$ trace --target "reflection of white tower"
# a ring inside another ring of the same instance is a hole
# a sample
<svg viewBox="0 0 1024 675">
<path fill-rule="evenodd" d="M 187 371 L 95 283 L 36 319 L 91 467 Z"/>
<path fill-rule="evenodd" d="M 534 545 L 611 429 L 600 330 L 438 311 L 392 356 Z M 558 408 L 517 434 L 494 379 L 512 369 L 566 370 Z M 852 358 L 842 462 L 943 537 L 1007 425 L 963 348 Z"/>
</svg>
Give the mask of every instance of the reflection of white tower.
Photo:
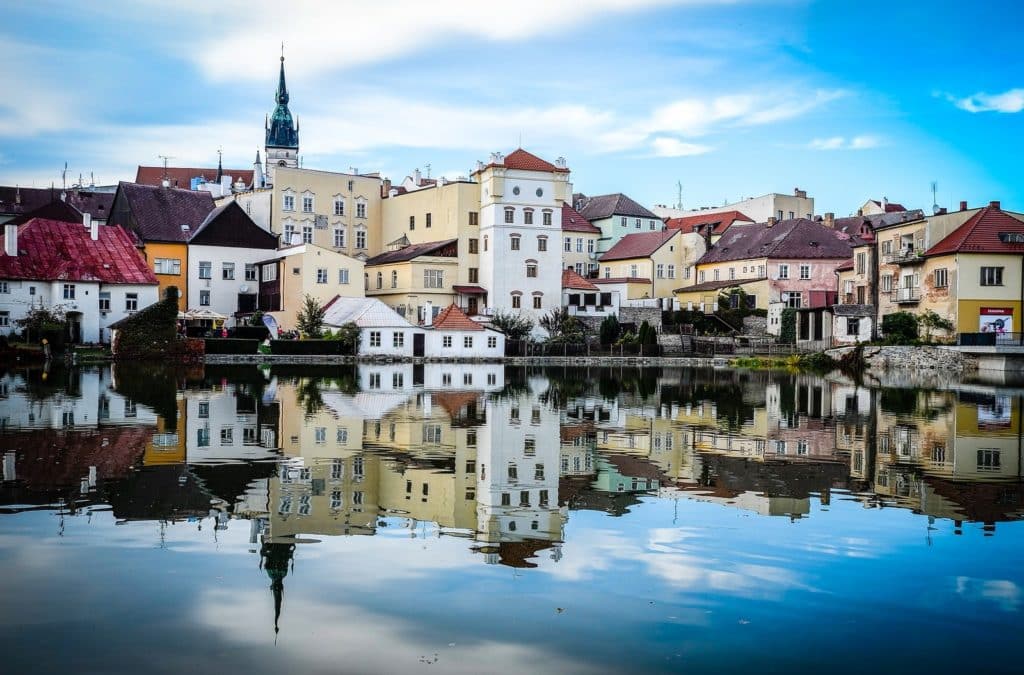
<svg viewBox="0 0 1024 675">
<path fill-rule="evenodd" d="M 480 428 L 478 438 L 478 537 L 491 542 L 506 542 L 533 539 L 561 541 L 563 517 L 558 505 L 559 453 L 560 448 L 559 412 L 538 401 L 535 393 L 490 400 L 487 405 L 487 423 Z M 538 389 L 547 380 L 535 379 L 530 382 L 532 389 Z"/>
</svg>

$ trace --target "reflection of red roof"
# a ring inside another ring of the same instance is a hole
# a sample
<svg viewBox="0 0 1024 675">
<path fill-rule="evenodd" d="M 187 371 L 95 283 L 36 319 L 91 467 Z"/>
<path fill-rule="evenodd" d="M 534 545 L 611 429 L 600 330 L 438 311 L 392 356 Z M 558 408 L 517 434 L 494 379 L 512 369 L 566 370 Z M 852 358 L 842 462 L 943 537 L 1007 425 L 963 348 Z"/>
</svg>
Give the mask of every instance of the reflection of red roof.
<svg viewBox="0 0 1024 675">
<path fill-rule="evenodd" d="M 592 280 L 594 284 L 600 285 L 607 284 L 630 283 L 635 283 L 650 284 L 651 280 L 647 278 L 635 277 L 615 277 L 611 278 L 604 278 Z"/>
<path fill-rule="evenodd" d="M 130 471 L 132 464 L 142 456 L 155 427 L 104 427 L 78 430 L 36 429 L 11 433 L 5 436 L 5 446 L 15 453 L 17 477 L 31 490 L 46 490 L 78 485 L 81 479 L 89 474 L 89 467 L 96 467 L 97 478 L 105 480 L 123 477 Z"/>
<path fill-rule="evenodd" d="M 665 228 L 672 229 L 677 229 L 685 233 L 697 232 L 703 233 L 708 227 L 712 227 L 712 234 L 719 235 L 723 233 L 736 221 L 753 222 L 753 220 L 739 211 L 733 210 L 713 214 L 701 213 L 696 215 L 667 219 Z"/>
<path fill-rule="evenodd" d="M 584 290 L 595 291 L 599 290 L 595 285 L 571 269 L 565 269 L 562 273 L 562 289 Z"/>
<path fill-rule="evenodd" d="M 468 406 L 479 401 L 480 397 L 479 392 L 433 392 L 431 395 L 431 402 L 438 404 L 448 413 L 449 417 L 454 418 L 458 418 Z"/>
<path fill-rule="evenodd" d="M 575 210 L 572 206 L 565 204 L 562 209 L 562 231 L 582 232 L 600 234 L 601 229 L 593 225 Z"/>
<path fill-rule="evenodd" d="M 138 166 L 135 183 L 144 185 L 161 186 L 165 174 L 170 182 L 170 187 L 177 187 L 190 190 L 191 179 L 202 176 L 206 182 L 216 182 L 218 172 L 218 168 L 199 168 L 169 167 L 165 170 L 163 166 Z M 223 169 L 223 175 L 231 177 L 234 182 L 240 180 L 248 186 L 253 183 L 253 169 L 244 170 L 236 169 Z"/>
<path fill-rule="evenodd" d="M 601 256 L 600 261 L 607 261 L 649 257 L 677 234 L 675 230 L 660 231 L 629 234 L 621 239 L 605 253 Z"/>
<path fill-rule="evenodd" d="M 122 228 L 116 226 L 98 225 L 98 239 L 93 241 L 88 230 L 80 223 L 70 223 L 36 218 L 18 227 L 17 246 L 20 254 L 16 256 L 0 255 L 0 278 L 51 281 L 95 281 L 114 284 L 158 284 L 157 279 L 135 246 L 129 234 Z"/>
<path fill-rule="evenodd" d="M 453 285 L 453 290 L 454 292 L 466 295 L 487 295 L 487 290 L 477 285 Z"/>
<path fill-rule="evenodd" d="M 484 327 L 479 323 L 471 319 L 458 307 L 453 303 L 440 313 L 433 321 L 432 327 L 437 330 L 460 331 L 483 331 Z"/>
<path fill-rule="evenodd" d="M 999 202 L 992 202 L 989 206 L 980 210 L 959 227 L 931 248 L 926 251 L 926 255 L 934 255 L 954 253 L 1016 253 L 1024 252 L 1024 222 L 1001 210 Z M 1022 241 L 1004 241 L 1003 235 L 1010 235 Z"/>
</svg>

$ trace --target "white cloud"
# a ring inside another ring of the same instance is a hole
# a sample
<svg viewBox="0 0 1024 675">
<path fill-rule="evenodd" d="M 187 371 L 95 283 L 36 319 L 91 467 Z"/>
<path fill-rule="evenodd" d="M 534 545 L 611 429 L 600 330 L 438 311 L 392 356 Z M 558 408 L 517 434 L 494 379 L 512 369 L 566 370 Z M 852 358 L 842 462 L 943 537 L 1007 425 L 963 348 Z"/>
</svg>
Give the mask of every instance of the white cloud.
<svg viewBox="0 0 1024 675">
<path fill-rule="evenodd" d="M 1024 88 L 1017 88 L 998 94 L 977 93 L 961 99 L 950 96 L 946 96 L 959 108 L 972 113 L 987 112 L 1016 113 L 1024 111 Z"/>
<path fill-rule="evenodd" d="M 676 157 L 700 155 L 709 152 L 713 149 L 710 146 L 685 142 L 675 138 L 661 136 L 654 138 L 651 143 L 655 156 L 662 157 Z"/>
<path fill-rule="evenodd" d="M 839 150 L 864 150 L 876 148 L 882 146 L 882 141 L 877 137 L 869 135 L 859 135 L 848 139 L 842 136 L 837 136 L 822 138 L 817 138 L 811 141 L 808 145 L 809 149 L 826 151 Z"/>
<path fill-rule="evenodd" d="M 267 59 L 248 59 L 244 68 L 239 68 L 239 55 L 264 55 L 284 41 L 288 61 L 308 74 L 330 72 L 394 59 L 434 47 L 454 44 L 519 41 L 541 36 L 556 36 L 566 30 L 578 30 L 583 22 L 592 22 L 610 16 L 676 5 L 731 4 L 730 0 L 589 0 L 584 12 L 574 3 L 545 0 L 520 0 L 512 11 L 503 11 L 497 19 L 490 4 L 460 0 L 441 0 L 429 3 L 418 0 L 394 0 L 384 3 L 373 0 L 352 0 L 342 3 L 325 3 L 315 0 L 299 0 L 289 3 L 287 12 L 274 0 L 228 0 L 196 7 L 208 25 L 215 26 L 203 44 L 184 47 L 181 55 L 196 62 L 209 78 L 222 81 L 246 78 L 264 81 L 276 66 Z"/>
</svg>

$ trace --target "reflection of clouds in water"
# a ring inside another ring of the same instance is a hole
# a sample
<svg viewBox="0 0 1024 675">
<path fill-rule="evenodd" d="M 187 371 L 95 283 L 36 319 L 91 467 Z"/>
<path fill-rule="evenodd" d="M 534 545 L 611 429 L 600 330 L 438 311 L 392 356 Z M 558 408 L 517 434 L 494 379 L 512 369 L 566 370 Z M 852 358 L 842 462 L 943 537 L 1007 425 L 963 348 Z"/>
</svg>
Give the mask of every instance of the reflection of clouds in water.
<svg viewBox="0 0 1024 675">
<path fill-rule="evenodd" d="M 955 578 L 955 589 L 957 594 L 965 598 L 975 601 L 990 601 L 1006 612 L 1018 612 L 1021 602 L 1021 591 L 1017 584 L 1008 580 L 988 580 L 961 576 Z"/>
<path fill-rule="evenodd" d="M 826 540 L 813 540 L 805 542 L 800 546 L 801 550 L 816 554 L 854 558 L 875 559 L 881 557 L 885 552 L 880 542 L 854 537 L 830 538 Z"/>
<path fill-rule="evenodd" d="M 407 672 L 422 663 L 436 664 L 444 673 L 478 673 L 498 668 L 506 672 L 540 672 L 585 673 L 602 671 L 600 667 L 566 659 L 539 646 L 487 640 L 469 641 L 460 634 L 437 634 L 436 642 L 429 639 L 430 628 L 417 621 L 415 609 L 410 609 L 408 621 L 392 615 L 375 614 L 359 606 L 286 595 L 280 631 L 274 646 L 273 609 L 269 592 L 261 590 L 233 591 L 214 589 L 204 593 L 197 599 L 195 620 L 208 631 L 218 633 L 220 638 L 242 646 L 269 647 L 287 652 L 288 669 L 293 672 Z"/>
</svg>

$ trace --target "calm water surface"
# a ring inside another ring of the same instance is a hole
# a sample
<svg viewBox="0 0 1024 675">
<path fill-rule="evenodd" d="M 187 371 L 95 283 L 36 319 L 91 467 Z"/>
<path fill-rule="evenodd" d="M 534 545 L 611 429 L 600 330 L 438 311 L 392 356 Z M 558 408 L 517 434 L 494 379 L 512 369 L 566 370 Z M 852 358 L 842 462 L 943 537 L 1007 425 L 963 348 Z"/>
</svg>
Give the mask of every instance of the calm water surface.
<svg viewBox="0 0 1024 675">
<path fill-rule="evenodd" d="M 5 672 L 191 672 L 196 673 L 615 672 L 1019 672 L 1024 553 L 1021 388 L 954 381 L 939 388 L 859 387 L 840 378 L 723 370 L 517 369 L 493 364 L 313 368 L 208 367 L 190 371 L 128 367 L 10 371 L 0 376 L 0 642 Z"/>
</svg>

